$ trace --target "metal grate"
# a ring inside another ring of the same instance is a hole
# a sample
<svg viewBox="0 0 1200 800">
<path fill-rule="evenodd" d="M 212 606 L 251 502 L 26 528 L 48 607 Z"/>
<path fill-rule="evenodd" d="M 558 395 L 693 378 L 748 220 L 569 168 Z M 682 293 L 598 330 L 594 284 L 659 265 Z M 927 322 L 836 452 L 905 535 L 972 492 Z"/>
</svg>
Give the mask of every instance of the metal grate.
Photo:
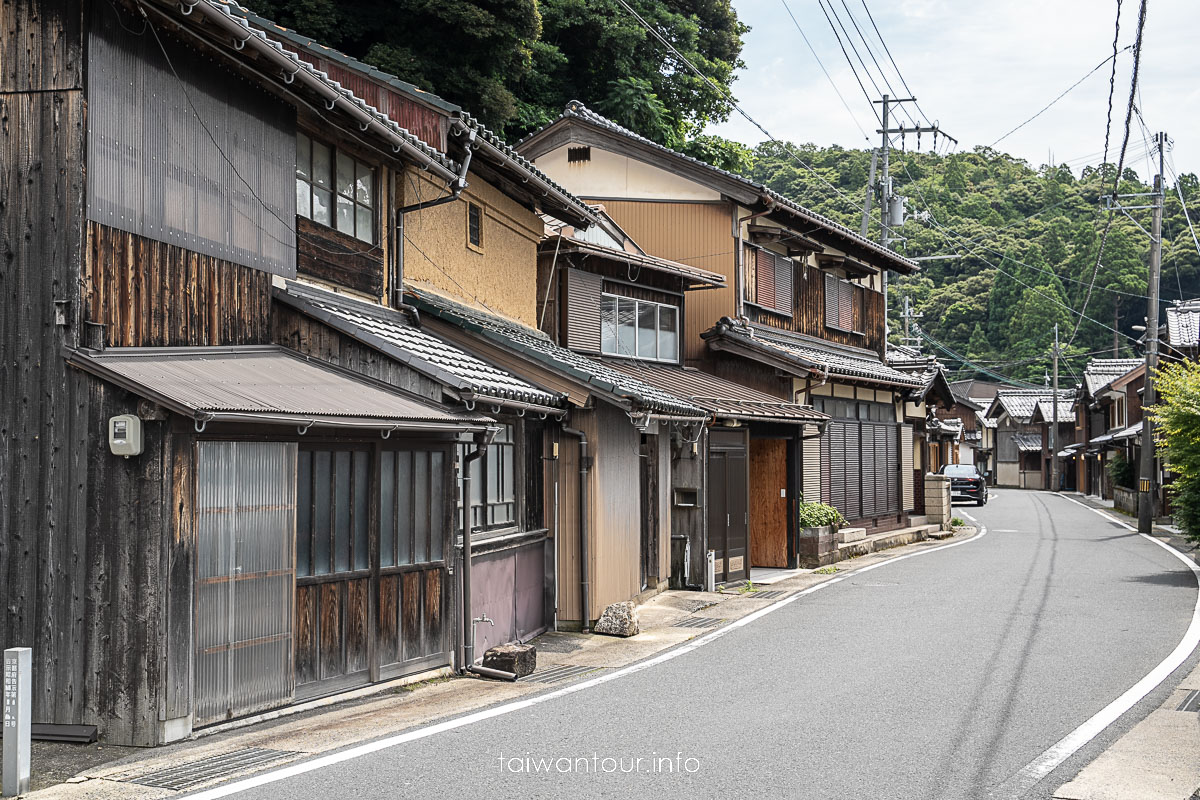
<svg viewBox="0 0 1200 800">
<path fill-rule="evenodd" d="M 1200 690 L 1191 690 L 1181 703 L 1176 710 L 1186 712 L 1195 712 L 1200 711 Z"/>
<path fill-rule="evenodd" d="M 691 616 L 683 619 L 673 625 L 672 627 L 705 629 L 714 628 L 720 625 L 723 621 L 722 619 L 699 616 Z"/>
<path fill-rule="evenodd" d="M 525 682 L 546 684 L 579 676 L 602 669 L 601 667 L 586 665 L 570 665 L 561 664 L 557 665 L 548 665 L 545 669 L 538 670 L 521 680 Z"/>
<path fill-rule="evenodd" d="M 262 748 L 245 748 L 150 772 L 112 778 L 124 782 L 177 791 L 184 790 L 214 780 L 226 777 L 253 767 L 257 767 L 297 757 L 302 754 L 296 751 L 286 751 Z"/>
<path fill-rule="evenodd" d="M 757 599 L 773 599 L 782 597 L 789 594 L 789 590 L 777 589 L 776 590 L 756 591 L 748 594 L 750 596 Z"/>
</svg>

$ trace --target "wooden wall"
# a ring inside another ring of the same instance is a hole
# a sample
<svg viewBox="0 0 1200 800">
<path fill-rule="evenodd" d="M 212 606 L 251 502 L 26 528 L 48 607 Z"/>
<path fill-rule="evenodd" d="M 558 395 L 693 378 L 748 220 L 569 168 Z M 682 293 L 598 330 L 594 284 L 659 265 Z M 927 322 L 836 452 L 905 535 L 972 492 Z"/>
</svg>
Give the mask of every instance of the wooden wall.
<svg viewBox="0 0 1200 800">
<path fill-rule="evenodd" d="M 751 305 L 747 305 L 747 315 L 753 321 L 778 328 L 797 332 L 834 342 L 873 350 L 883 356 L 886 338 L 884 298 L 882 293 L 863 287 L 856 289 L 856 301 L 853 308 L 855 333 L 825 327 L 825 272 L 813 267 L 797 268 L 794 283 L 796 313 L 790 317 Z"/>
<path fill-rule="evenodd" d="M 751 566 L 787 568 L 787 523 L 789 503 L 787 497 L 781 494 L 781 490 L 788 491 L 787 451 L 789 443 L 786 439 L 763 439 L 751 438 L 749 456 L 750 484 L 750 525 L 749 529 Z"/>
<path fill-rule="evenodd" d="M 591 596 L 590 613 L 595 620 L 607 605 L 635 598 L 641 591 L 640 558 L 640 436 L 623 410 L 607 404 L 598 404 L 590 421 L 595 427 L 589 434 L 590 451 L 594 456 L 591 478 Z"/>
<path fill-rule="evenodd" d="M 299 272 L 376 297 L 382 297 L 384 289 L 384 255 L 388 225 L 379 226 L 379 245 L 373 245 L 302 217 L 297 217 L 297 268 Z"/>
<path fill-rule="evenodd" d="M 705 569 L 706 533 L 707 517 L 705 511 L 706 491 L 706 469 L 707 431 L 703 431 L 697 445 L 697 452 L 693 455 L 691 446 L 684 444 L 680 448 L 672 450 L 671 481 L 671 503 L 675 488 L 695 491 L 697 504 L 693 507 L 672 507 L 670 534 L 674 537 L 682 537 L 690 542 L 690 561 L 687 566 L 687 581 L 694 585 L 703 585 Z M 677 566 L 671 571 L 672 588 L 684 588 L 684 576 Z"/>
<path fill-rule="evenodd" d="M 685 305 L 684 360 L 693 364 L 702 357 L 706 347 L 699 334 L 711 327 L 723 316 L 731 316 L 735 313 L 733 283 L 736 243 L 733 233 L 732 206 L 722 203 L 692 203 L 621 201 L 605 200 L 605 208 L 618 224 L 648 253 L 720 274 L 726 277 L 728 284 L 726 288 L 687 292 Z"/>
<path fill-rule="evenodd" d="M 107 346 L 164 346 L 258 344 L 270 342 L 270 274 L 92 222 L 87 226 L 87 248 L 83 279 L 84 304 L 88 321 L 104 323 Z"/>
</svg>

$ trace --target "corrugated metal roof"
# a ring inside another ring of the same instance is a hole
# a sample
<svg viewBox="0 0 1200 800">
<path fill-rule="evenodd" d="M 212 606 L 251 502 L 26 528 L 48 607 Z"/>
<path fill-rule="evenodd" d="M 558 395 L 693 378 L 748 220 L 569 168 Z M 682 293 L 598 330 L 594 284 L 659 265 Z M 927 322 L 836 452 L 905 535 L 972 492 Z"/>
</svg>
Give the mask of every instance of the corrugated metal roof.
<svg viewBox="0 0 1200 800">
<path fill-rule="evenodd" d="M 629 360 L 604 360 L 606 364 L 639 380 L 681 397 L 710 412 L 718 419 L 781 421 L 799 423 L 825 421 L 828 416 L 808 406 L 788 402 L 756 390 L 692 368 Z"/>
<path fill-rule="evenodd" d="M 1195 347 L 1200 346 L 1200 299 L 1193 299 L 1175 306 L 1167 306 L 1166 311 L 1166 319 L 1168 343 L 1175 347 Z"/>
<path fill-rule="evenodd" d="M 541 246 L 548 252 L 556 252 L 564 253 L 578 252 L 597 257 L 677 276 L 682 277 L 693 283 L 722 287 L 726 285 L 725 277 L 717 273 L 648 255 L 632 253 L 574 237 L 566 237 L 555 234 L 546 239 Z"/>
<path fill-rule="evenodd" d="M 769 197 L 777 203 L 811 222 L 826 228 L 887 259 L 906 272 L 916 272 L 920 268 L 917 263 L 861 235 L 857 232 L 834 220 L 809 209 L 770 188 L 735 173 L 724 170 L 661 145 L 628 129 L 592 110 L 580 101 L 571 100 L 559 118 L 521 140 L 517 145 L 518 149 L 548 128 L 566 119 L 574 119 L 637 141 L 716 174 L 738 182 L 755 192 Z"/>
<path fill-rule="evenodd" d="M 851 378 L 862 378 L 891 385 L 907 387 L 919 387 L 923 385 L 923 378 L 897 370 L 887 365 L 872 351 L 846 347 L 755 324 L 747 325 L 725 317 L 715 326 L 701 336 L 710 341 L 725 339 L 740 345 L 786 358 L 799 364 L 802 368 L 822 370 L 832 376 Z"/>
<path fill-rule="evenodd" d="M 542 389 L 451 344 L 416 326 L 401 312 L 291 281 L 273 291 L 276 298 L 405 364 L 460 394 L 479 395 L 484 402 L 490 399 L 510 400 L 556 408 L 565 406 L 565 396 Z"/>
<path fill-rule="evenodd" d="M 632 401 L 640 411 L 691 417 L 707 416 L 705 410 L 680 398 L 601 363 L 555 344 L 544 333 L 503 318 L 472 309 L 429 291 L 407 286 L 405 297 L 418 308 L 466 330 L 477 333 L 492 342 L 538 361 L 550 368 L 609 393 Z"/>
<path fill-rule="evenodd" d="M 1017 447 L 1020 452 L 1032 452 L 1041 451 L 1042 447 L 1042 441 L 1040 433 L 1014 433 L 1012 438 Z"/>
<path fill-rule="evenodd" d="M 481 426 L 489 421 L 487 417 L 454 413 L 339 368 L 306 358 L 279 346 L 246 347 L 130 348 L 72 352 L 70 363 L 177 412 L 202 420 L 241 414 L 267 422 L 338 427 L 373 426 L 386 427 L 431 427 L 450 430 Z"/>
<path fill-rule="evenodd" d="M 1084 384 L 1087 392 L 1090 396 L 1094 396 L 1115 380 L 1144 363 L 1143 359 L 1091 359 L 1086 365 L 1084 375 Z"/>
</svg>

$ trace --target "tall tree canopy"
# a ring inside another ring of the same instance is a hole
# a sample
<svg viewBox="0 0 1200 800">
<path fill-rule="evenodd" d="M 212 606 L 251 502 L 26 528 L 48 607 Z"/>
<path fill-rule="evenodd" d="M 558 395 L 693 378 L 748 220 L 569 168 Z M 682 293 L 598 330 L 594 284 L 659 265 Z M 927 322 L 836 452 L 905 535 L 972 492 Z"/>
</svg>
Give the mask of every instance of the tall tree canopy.
<svg viewBox="0 0 1200 800">
<path fill-rule="evenodd" d="M 741 66 L 742 37 L 749 29 L 739 21 L 730 0 L 628 0 L 630 5 L 700 71 L 724 88 L 719 92 L 689 69 L 615 0 L 370 0 L 345 4 L 330 0 L 254 0 L 256 12 L 459 104 L 512 139 L 554 119 L 571 99 L 581 100 L 653 140 L 678 148 L 712 122 L 726 119 L 729 109 L 725 96 Z M 715 148 L 713 158 L 731 157 L 727 149 Z"/>
</svg>

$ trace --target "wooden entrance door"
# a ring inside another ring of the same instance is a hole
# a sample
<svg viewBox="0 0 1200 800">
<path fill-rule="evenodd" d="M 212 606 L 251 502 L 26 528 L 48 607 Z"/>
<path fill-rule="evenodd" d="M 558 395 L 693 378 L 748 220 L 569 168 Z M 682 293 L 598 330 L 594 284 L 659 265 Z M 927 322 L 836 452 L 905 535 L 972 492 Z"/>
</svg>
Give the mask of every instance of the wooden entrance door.
<svg viewBox="0 0 1200 800">
<path fill-rule="evenodd" d="M 714 432 L 710 434 L 708 507 L 709 511 L 709 548 L 715 551 L 715 580 L 719 583 L 747 580 L 749 576 L 750 564 L 748 549 L 748 476 L 745 434 L 738 432 Z"/>
<path fill-rule="evenodd" d="M 787 568 L 788 564 L 787 539 L 788 527 L 787 470 L 787 439 L 750 439 L 750 540 L 751 566 Z"/>
</svg>

